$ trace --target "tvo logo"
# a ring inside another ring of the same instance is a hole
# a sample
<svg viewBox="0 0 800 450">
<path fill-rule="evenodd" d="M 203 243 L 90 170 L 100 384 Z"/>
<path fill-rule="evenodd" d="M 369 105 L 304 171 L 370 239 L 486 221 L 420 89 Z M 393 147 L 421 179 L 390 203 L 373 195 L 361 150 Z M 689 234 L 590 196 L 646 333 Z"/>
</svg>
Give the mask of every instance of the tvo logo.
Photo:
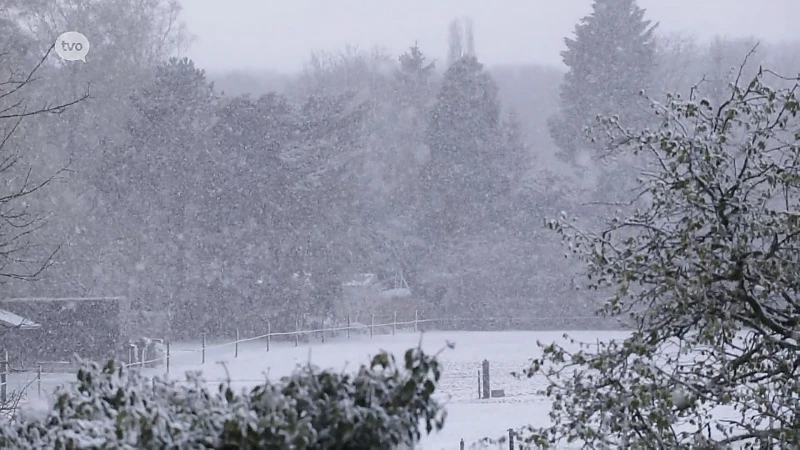
<svg viewBox="0 0 800 450">
<path fill-rule="evenodd" d="M 55 49 L 57 54 L 63 59 L 69 61 L 82 61 L 86 63 L 85 57 L 90 48 L 89 40 L 81 33 L 72 31 L 74 32 L 67 32 L 60 35 L 55 42 Z"/>
</svg>

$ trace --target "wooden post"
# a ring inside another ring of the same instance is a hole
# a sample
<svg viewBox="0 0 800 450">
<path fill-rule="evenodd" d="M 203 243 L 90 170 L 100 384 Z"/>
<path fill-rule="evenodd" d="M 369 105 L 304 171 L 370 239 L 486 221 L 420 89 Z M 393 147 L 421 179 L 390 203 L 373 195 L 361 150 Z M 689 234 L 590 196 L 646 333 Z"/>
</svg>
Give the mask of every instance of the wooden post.
<svg viewBox="0 0 800 450">
<path fill-rule="evenodd" d="M 370 337 L 372 338 L 374 334 L 374 314 L 371 315 L 370 333 Z"/>
<path fill-rule="evenodd" d="M 170 371 L 170 342 L 168 339 L 166 342 L 166 370 L 168 374 Z"/>
<path fill-rule="evenodd" d="M 321 332 L 321 342 L 324 343 L 325 343 L 325 320 L 324 317 L 321 321 L 321 328 L 320 326 Z"/>
<path fill-rule="evenodd" d="M 395 335 L 396 333 L 397 317 L 397 313 L 395 310 L 393 316 L 392 335 Z"/>
<path fill-rule="evenodd" d="M 143 341 L 142 343 L 142 347 L 140 348 L 138 353 L 139 357 L 139 362 L 138 364 L 140 368 L 144 368 L 145 364 L 145 362 L 147 359 L 147 352 L 146 352 L 148 345 L 147 341 Z"/>
<path fill-rule="evenodd" d="M 347 316 L 347 339 L 350 339 L 351 335 L 351 317 L 349 313 Z"/>
<path fill-rule="evenodd" d="M 135 361 L 136 345 L 134 344 L 130 344 L 129 348 L 128 359 L 128 366 L 132 366 Z"/>
<path fill-rule="evenodd" d="M 206 359 L 206 335 L 204 332 L 202 335 L 202 349 L 201 347 L 202 359 L 201 364 L 204 364 Z"/>
<path fill-rule="evenodd" d="M 481 382 L 481 371 L 479 368 L 478 371 L 477 377 L 478 383 L 478 399 L 481 399 L 482 397 Z"/>
<path fill-rule="evenodd" d="M 239 346 L 240 334 L 238 328 L 235 331 L 235 353 L 234 357 L 237 358 L 238 358 L 239 350 Z"/>
<path fill-rule="evenodd" d="M 483 381 L 482 385 L 483 389 L 483 399 L 489 399 L 491 394 L 490 385 L 490 369 L 488 360 L 484 360 L 482 363 L 482 373 L 483 377 L 482 381 Z"/>
<path fill-rule="evenodd" d="M 509 439 L 509 450 L 514 450 L 514 434 L 513 429 L 509 429 L 508 431 Z"/>
<path fill-rule="evenodd" d="M 271 350 L 270 349 L 271 333 L 271 326 L 270 321 L 267 321 L 267 351 Z"/>
<path fill-rule="evenodd" d="M 7 403 L 7 399 L 8 367 L 9 367 L 8 354 L 7 350 L 4 349 L 3 354 L 2 366 L 0 369 L 0 382 L 3 386 L 0 386 L 0 400 L 4 407 Z"/>
<path fill-rule="evenodd" d="M 298 347 L 299 345 L 299 332 L 300 334 L 299 327 L 299 319 L 297 319 L 296 322 L 295 341 L 295 346 Z"/>
<path fill-rule="evenodd" d="M 41 391 L 42 371 L 42 365 L 43 364 L 39 363 L 37 369 L 37 393 L 40 398 L 41 396 Z"/>
<path fill-rule="evenodd" d="M 418 310 L 415 310 L 414 328 L 414 333 L 418 332 Z"/>
</svg>

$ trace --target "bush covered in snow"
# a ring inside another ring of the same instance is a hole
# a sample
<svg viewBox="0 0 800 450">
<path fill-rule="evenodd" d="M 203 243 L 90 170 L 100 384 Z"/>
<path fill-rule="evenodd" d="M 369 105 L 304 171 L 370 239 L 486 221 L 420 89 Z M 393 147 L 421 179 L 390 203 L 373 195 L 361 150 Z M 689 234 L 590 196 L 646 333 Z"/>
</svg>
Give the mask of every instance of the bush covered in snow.
<svg viewBox="0 0 800 450">
<path fill-rule="evenodd" d="M 77 383 L 60 389 L 53 408 L 45 417 L 25 419 L 0 425 L 0 448 L 34 449 L 47 448 L 110 448 L 123 449 L 136 448 L 337 449 L 352 448 L 387 449 L 414 444 L 421 436 L 420 426 L 424 421 L 426 432 L 442 429 L 445 416 L 444 408 L 432 398 L 440 373 L 438 361 L 417 348 L 405 353 L 405 371 L 397 365 L 393 357 L 385 353 L 376 355 L 369 366 L 362 366 L 355 375 L 320 370 L 311 366 L 300 368 L 292 375 L 274 383 L 268 382 L 237 394 L 227 382 L 211 390 L 199 374 L 187 374 L 186 381 L 178 382 L 156 378 L 149 379 L 113 360 L 102 367 L 96 363 L 85 363 L 77 375 Z"/>
</svg>

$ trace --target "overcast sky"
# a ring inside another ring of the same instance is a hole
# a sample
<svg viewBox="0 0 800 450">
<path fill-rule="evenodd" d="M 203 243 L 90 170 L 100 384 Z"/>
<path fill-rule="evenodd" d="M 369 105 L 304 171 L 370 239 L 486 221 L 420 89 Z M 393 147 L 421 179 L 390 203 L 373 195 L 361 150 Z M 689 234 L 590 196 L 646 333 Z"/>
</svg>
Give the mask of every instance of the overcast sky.
<svg viewBox="0 0 800 450">
<path fill-rule="evenodd" d="M 184 8 L 183 18 L 196 39 L 188 55 L 207 70 L 264 69 L 286 72 L 298 71 L 307 60 L 312 50 L 340 50 L 349 44 L 365 48 L 378 45 L 398 55 L 416 40 L 429 56 L 442 60 L 446 52 L 448 23 L 455 17 L 471 16 L 473 20 L 477 54 L 480 60 L 488 65 L 511 63 L 538 63 L 561 65 L 559 54 L 563 47 L 563 38 L 571 34 L 576 22 L 591 10 L 591 0 L 225 0 L 183 0 Z M 766 41 L 800 40 L 800 0 L 640 0 L 639 4 L 648 10 L 647 18 L 660 22 L 661 31 L 690 33 L 702 40 L 717 34 L 742 37 L 755 36 Z"/>
</svg>

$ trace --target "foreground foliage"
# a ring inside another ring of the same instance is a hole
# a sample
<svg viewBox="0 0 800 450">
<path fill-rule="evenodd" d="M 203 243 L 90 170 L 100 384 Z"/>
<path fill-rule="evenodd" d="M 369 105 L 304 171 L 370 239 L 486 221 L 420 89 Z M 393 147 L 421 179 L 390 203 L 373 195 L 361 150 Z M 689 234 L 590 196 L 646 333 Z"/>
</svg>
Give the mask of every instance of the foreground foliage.
<svg viewBox="0 0 800 450">
<path fill-rule="evenodd" d="M 694 97 L 668 96 L 666 105 L 653 104 L 663 124 L 655 130 L 625 130 L 615 118 L 601 121 L 620 151 L 627 151 L 647 166 L 639 180 L 641 191 L 633 211 L 616 217 L 599 233 L 582 232 L 568 219 L 548 222 L 588 266 L 589 289 L 612 293 L 600 313 L 629 320 L 635 329 L 626 340 L 588 346 L 542 345 L 542 357 L 534 361 L 528 375 L 544 374 L 551 381 L 546 393 L 553 399 L 552 426 L 533 430 L 528 440 L 542 446 L 561 447 L 565 441 L 580 442 L 591 448 L 795 448 L 800 445 L 800 212 L 800 126 L 796 88 L 773 89 L 763 83 L 772 72 L 762 72 L 746 85 L 732 84 L 730 96 L 718 107 Z"/>
<path fill-rule="evenodd" d="M 44 418 L 0 425 L 0 448 L 122 449 L 147 448 L 174 449 L 196 448 L 263 449 L 337 449 L 354 448 L 387 449 L 413 445 L 421 436 L 420 424 L 424 422 L 426 432 L 442 429 L 445 417 L 444 409 L 432 398 L 441 371 L 435 357 L 427 355 L 418 348 L 406 351 L 403 371 L 398 367 L 393 357 L 384 352 L 375 356 L 369 367 L 362 366 L 355 376 L 305 367 L 275 383 L 266 382 L 245 393 L 235 393 L 229 383 L 222 383 L 216 391 L 208 388 L 198 373 L 190 376 L 183 382 L 146 378 L 112 360 L 102 367 L 95 363 L 88 363 L 78 372 L 77 383 L 59 391 L 53 410 Z"/>
</svg>

